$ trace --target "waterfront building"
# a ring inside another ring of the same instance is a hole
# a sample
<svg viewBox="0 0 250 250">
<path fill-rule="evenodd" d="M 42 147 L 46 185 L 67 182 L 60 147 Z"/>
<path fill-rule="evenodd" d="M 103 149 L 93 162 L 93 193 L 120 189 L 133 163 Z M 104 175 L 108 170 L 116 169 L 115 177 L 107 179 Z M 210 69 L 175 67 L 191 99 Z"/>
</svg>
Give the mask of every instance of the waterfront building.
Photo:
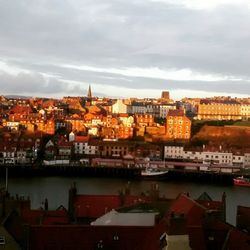
<svg viewBox="0 0 250 250">
<path fill-rule="evenodd" d="M 202 152 L 203 156 L 203 164 L 214 164 L 227 165 L 232 166 L 233 164 L 233 154 L 230 152 L 211 151 L 210 151 L 204 151 Z"/>
<path fill-rule="evenodd" d="M 97 154 L 98 147 L 94 145 L 89 144 L 89 137 L 87 136 L 75 136 L 75 138 L 73 142 L 74 150 L 74 154 L 79 157 L 89 157 L 93 156 Z"/>
<path fill-rule="evenodd" d="M 216 164 L 229 166 L 246 167 L 250 167 L 250 154 L 246 149 L 242 151 L 237 151 L 226 149 L 222 149 L 222 147 L 218 147 L 218 148 L 206 146 L 193 148 L 185 148 L 183 144 L 175 143 L 164 145 L 164 158 L 166 159 L 179 161 L 190 162 L 194 162 L 206 164 Z"/>
<path fill-rule="evenodd" d="M 250 152 L 245 152 L 244 157 L 244 161 L 243 166 L 246 167 L 250 167 Z"/>
<path fill-rule="evenodd" d="M 45 145 L 44 154 L 44 158 L 47 160 L 53 160 L 55 158 L 57 150 L 57 148 L 53 142 L 51 141 L 53 140 L 49 140 Z"/>
<path fill-rule="evenodd" d="M 57 152 L 56 159 L 61 160 L 70 160 L 72 156 L 72 151 L 73 143 L 65 140 L 60 140 L 57 144 Z"/>
<path fill-rule="evenodd" d="M 31 141 L 20 141 L 18 144 L 18 148 L 16 154 L 16 163 L 19 164 L 30 164 L 34 162 L 34 161 L 37 157 L 37 149 L 38 151 L 39 147 L 37 147 L 34 141 L 30 140 Z"/>
<path fill-rule="evenodd" d="M 235 166 L 243 167 L 244 165 L 244 157 L 245 157 L 243 153 L 239 152 L 235 152 L 234 154 L 233 152 L 232 161 L 232 165 Z"/>
<path fill-rule="evenodd" d="M 184 148 L 182 144 L 178 145 L 179 144 L 171 144 L 169 145 L 165 145 L 164 148 L 164 159 L 168 159 L 183 160 L 184 158 Z"/>
<path fill-rule="evenodd" d="M 202 163 L 203 161 L 204 153 L 203 155 L 202 149 L 198 150 L 198 149 L 194 150 L 185 150 L 183 154 L 183 157 L 185 161 L 190 162 Z"/>
<path fill-rule="evenodd" d="M 15 164 L 16 162 L 17 142 L 7 142 L 5 141 L 0 143 L 0 163 L 3 164 Z"/>
<path fill-rule="evenodd" d="M 92 141 L 91 144 L 92 145 L 98 146 L 98 151 L 101 157 L 107 158 L 112 157 L 110 158 L 114 157 L 119 158 L 124 156 L 128 154 L 129 152 L 133 152 L 135 147 L 135 144 L 131 142 L 127 141 L 126 141 L 106 140 L 104 141 Z"/>
</svg>

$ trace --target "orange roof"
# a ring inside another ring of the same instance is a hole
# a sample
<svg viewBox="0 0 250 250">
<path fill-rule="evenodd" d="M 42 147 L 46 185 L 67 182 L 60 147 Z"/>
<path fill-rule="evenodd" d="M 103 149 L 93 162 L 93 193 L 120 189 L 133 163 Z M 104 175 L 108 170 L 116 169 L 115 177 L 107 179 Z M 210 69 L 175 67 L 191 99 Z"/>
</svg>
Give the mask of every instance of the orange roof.
<svg viewBox="0 0 250 250">
<path fill-rule="evenodd" d="M 9 112 L 13 114 L 20 113 L 18 114 L 22 113 L 20 114 L 26 113 L 24 114 L 31 113 L 32 111 L 32 110 L 30 106 L 25 106 L 17 105 L 13 107 Z"/>
</svg>

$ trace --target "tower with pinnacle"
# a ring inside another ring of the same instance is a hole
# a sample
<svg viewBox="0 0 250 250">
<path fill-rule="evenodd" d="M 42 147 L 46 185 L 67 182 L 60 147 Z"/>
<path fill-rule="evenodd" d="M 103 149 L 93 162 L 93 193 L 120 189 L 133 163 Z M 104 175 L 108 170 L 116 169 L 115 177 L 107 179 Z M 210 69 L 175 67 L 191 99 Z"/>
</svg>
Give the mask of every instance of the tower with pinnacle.
<svg viewBox="0 0 250 250">
<path fill-rule="evenodd" d="M 92 95 L 91 86 L 90 84 L 88 89 L 87 96 L 87 106 L 91 106 L 92 102 Z"/>
<path fill-rule="evenodd" d="M 90 100 L 92 100 L 92 96 L 91 85 L 89 85 L 87 96 L 88 100 L 92 101 Z"/>
</svg>

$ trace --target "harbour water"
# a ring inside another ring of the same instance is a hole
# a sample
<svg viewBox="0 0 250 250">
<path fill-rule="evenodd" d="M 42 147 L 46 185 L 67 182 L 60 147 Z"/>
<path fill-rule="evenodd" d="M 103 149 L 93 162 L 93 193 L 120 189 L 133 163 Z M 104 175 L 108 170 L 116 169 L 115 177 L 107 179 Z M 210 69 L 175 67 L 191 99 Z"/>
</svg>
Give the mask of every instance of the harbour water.
<svg viewBox="0 0 250 250">
<path fill-rule="evenodd" d="M 79 194 L 116 194 L 129 183 L 132 194 L 146 193 L 150 188 L 152 181 L 106 178 L 80 177 L 31 177 L 27 178 L 19 177 L 15 178 L 11 177 L 9 181 L 8 189 L 11 195 L 15 196 L 17 194 L 25 197 L 29 196 L 31 200 L 31 204 L 32 208 L 36 209 L 42 206 L 46 197 L 49 202 L 49 209 L 55 209 L 61 205 L 65 206 L 67 209 L 68 193 L 69 188 L 75 181 Z M 250 189 L 242 187 L 235 187 L 231 185 L 206 184 L 181 181 L 160 181 L 156 182 L 159 186 L 161 195 L 170 198 L 175 198 L 180 192 L 188 192 L 192 198 L 198 198 L 201 193 L 206 192 L 210 195 L 213 200 L 220 200 L 224 191 L 226 192 L 227 198 L 226 197 L 227 205 L 226 203 L 227 222 L 231 224 L 235 225 L 236 221 L 236 213 L 237 205 L 250 206 Z M 3 176 L 0 179 L 0 186 L 5 187 L 5 180 Z"/>
</svg>

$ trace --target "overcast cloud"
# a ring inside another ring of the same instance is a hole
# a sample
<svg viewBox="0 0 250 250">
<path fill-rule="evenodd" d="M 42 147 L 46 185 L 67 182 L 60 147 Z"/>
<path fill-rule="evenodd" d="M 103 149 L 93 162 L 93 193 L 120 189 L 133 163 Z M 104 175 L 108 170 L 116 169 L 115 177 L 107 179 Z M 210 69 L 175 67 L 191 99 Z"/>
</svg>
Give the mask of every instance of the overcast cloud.
<svg viewBox="0 0 250 250">
<path fill-rule="evenodd" d="M 175 99 L 179 99 L 185 96 L 194 97 L 219 95 L 244 96 L 249 96 L 250 90 L 250 73 L 249 69 L 250 57 L 250 5 L 248 0 L 212 0 L 208 1 L 192 0 L 136 0 L 132 1 L 118 0 L 13 0 L 9 1 L 0 0 L 0 82 L 1 94 L 16 94 L 34 96 L 43 96 L 60 97 L 68 95 L 86 95 L 89 83 L 91 85 L 93 94 L 99 96 L 126 97 L 159 97 L 162 90 L 169 90 L 171 95 Z"/>
</svg>

